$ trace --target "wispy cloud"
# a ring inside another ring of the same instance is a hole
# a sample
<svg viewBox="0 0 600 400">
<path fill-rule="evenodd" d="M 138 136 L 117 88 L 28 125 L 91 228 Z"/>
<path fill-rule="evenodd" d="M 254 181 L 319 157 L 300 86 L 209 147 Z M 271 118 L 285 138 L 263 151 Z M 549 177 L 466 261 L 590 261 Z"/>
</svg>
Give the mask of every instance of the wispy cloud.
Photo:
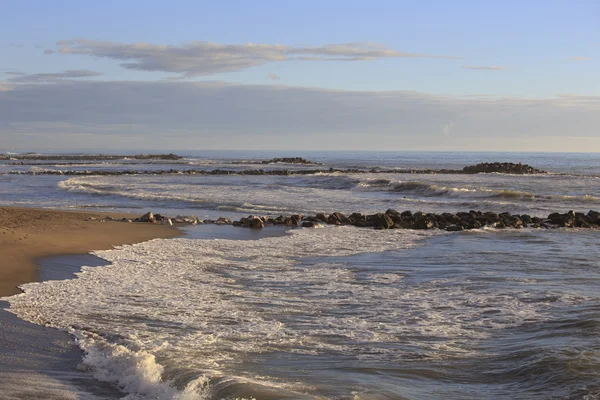
<svg viewBox="0 0 600 400">
<path fill-rule="evenodd" d="M 505 66 L 498 66 L 494 65 L 486 66 L 480 66 L 464 65 L 463 68 L 475 70 L 509 70 L 509 68 Z"/>
<path fill-rule="evenodd" d="M 86 55 L 107 58 L 123 62 L 121 66 L 128 69 L 147 71 L 157 71 L 177 73 L 190 77 L 237 71 L 269 63 L 298 60 L 311 61 L 361 61 L 388 58 L 435 58 L 452 59 L 458 57 L 432 55 L 397 51 L 372 43 L 354 43 L 318 46 L 294 46 L 274 44 L 226 44 L 196 41 L 178 46 L 143 43 L 124 43 L 81 39 L 59 41 L 57 52 L 63 54 Z"/>
<path fill-rule="evenodd" d="M 281 79 L 277 74 L 273 73 L 269 73 L 267 76 L 268 79 L 278 81 L 276 80 L 281 80 Z"/>
<path fill-rule="evenodd" d="M 79 78 L 88 78 L 102 75 L 101 73 L 88 70 L 67 70 L 67 71 L 56 73 L 49 73 L 27 74 L 16 72 L 11 73 L 16 76 L 7 80 L 9 83 L 52 83 L 61 80 Z M 11 74 L 9 71 L 7 74 Z"/>
<path fill-rule="evenodd" d="M 572 57 L 568 59 L 571 61 L 588 61 L 592 59 L 590 57 L 580 56 L 575 56 L 577 57 Z"/>
</svg>

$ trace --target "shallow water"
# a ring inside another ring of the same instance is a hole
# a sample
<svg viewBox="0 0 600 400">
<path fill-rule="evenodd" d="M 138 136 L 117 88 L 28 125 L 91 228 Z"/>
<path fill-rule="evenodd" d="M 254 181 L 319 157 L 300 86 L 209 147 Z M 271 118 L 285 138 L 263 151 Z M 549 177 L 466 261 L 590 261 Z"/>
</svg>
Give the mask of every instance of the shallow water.
<svg viewBox="0 0 600 400">
<path fill-rule="evenodd" d="M 481 230 L 457 233 L 400 230 L 380 231 L 343 226 L 312 229 L 250 231 L 231 227 L 199 226 L 186 228 L 186 238 L 153 241 L 94 253 L 112 264 L 102 267 L 84 267 L 75 279 L 24 285 L 25 294 L 9 298 L 11 312 L 30 322 L 52 326 L 71 333 L 85 353 L 82 363 L 88 375 L 117 388 L 127 398 L 233 399 L 238 398 L 427 399 L 447 398 L 532 399 L 600 399 L 600 274 L 597 230 Z M 182 176 L 106 177 L 20 177 L 12 182 L 21 193 L 30 190 L 23 182 L 42 182 L 53 206 L 169 210 L 201 216 L 330 211 L 384 211 L 388 208 L 434 211 L 466 211 L 470 209 L 517 212 L 543 216 L 551 211 L 599 209 L 598 164 L 592 155 L 554 156 L 556 166 L 571 174 L 518 177 L 495 174 L 470 176 L 369 174 L 298 177 Z M 437 160 L 431 155 L 405 154 L 358 159 L 345 153 L 337 158 L 317 160 L 334 165 L 396 165 L 416 159 L 420 166 L 453 167 L 461 160 L 449 154 Z M 538 164 L 511 154 L 513 158 L 548 170 L 549 156 L 537 155 Z M 53 279 L 65 278 L 56 267 Z M 212 156 L 220 162 L 232 162 L 229 158 Z"/>
</svg>

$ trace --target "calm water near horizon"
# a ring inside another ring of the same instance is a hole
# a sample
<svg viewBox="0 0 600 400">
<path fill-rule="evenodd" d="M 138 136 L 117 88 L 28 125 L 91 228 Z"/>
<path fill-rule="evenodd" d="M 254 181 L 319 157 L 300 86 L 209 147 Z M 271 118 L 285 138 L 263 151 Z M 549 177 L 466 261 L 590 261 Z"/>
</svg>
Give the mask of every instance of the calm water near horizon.
<svg viewBox="0 0 600 400">
<path fill-rule="evenodd" d="M 80 398 L 175 399 L 589 399 L 600 399 L 600 232 L 596 230 L 480 230 L 458 233 L 400 230 L 385 231 L 331 226 L 320 229 L 267 229 L 259 234 L 240 228 L 198 225 L 186 228 L 186 237 L 160 240 L 93 253 L 108 263 L 85 266 L 75 279 L 64 279 L 79 266 L 53 267 L 43 277 L 49 281 L 24 285 L 25 294 L 7 298 L 10 312 L 27 321 L 67 331 L 85 353 L 79 372 L 114 389 L 105 391 L 85 382 L 78 387 Z M 550 173 L 530 176 L 369 173 L 353 174 L 325 173 L 305 176 L 175 175 L 113 176 L 0 175 L 0 204 L 21 206 L 195 215 L 204 218 L 327 212 L 382 212 L 389 208 L 426 212 L 491 211 L 547 216 L 551 212 L 600 210 L 600 154 L 592 153 L 289 152 L 189 152 L 182 161 L 148 163 L 124 160 L 75 164 L 13 165 L 14 161 L 0 161 L 0 171 L 78 170 L 251 169 L 258 166 L 239 162 L 298 155 L 322 164 L 314 168 L 407 169 L 462 167 L 484 161 L 523 162 Z M 306 166 L 271 164 L 263 168 L 278 169 L 312 168 Z M 50 390 L 43 379 L 31 390 Z"/>
</svg>

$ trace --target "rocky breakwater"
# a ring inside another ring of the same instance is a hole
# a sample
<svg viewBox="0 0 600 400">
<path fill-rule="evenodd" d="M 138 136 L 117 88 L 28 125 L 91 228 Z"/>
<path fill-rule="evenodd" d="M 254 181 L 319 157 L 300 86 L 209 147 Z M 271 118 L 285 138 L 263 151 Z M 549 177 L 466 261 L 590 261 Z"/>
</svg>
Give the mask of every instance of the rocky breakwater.
<svg viewBox="0 0 600 400">
<path fill-rule="evenodd" d="M 365 228 L 380 229 L 409 229 L 418 230 L 439 229 L 449 231 L 459 231 L 485 228 L 506 229 L 537 228 L 541 229 L 564 228 L 600 228 L 600 212 L 592 210 L 586 213 L 570 211 L 566 213 L 552 213 L 546 218 L 518 214 L 475 211 L 451 213 L 429 213 L 405 211 L 399 212 L 389 208 L 385 213 L 366 214 L 354 213 L 347 215 L 340 212 L 335 212 L 329 215 L 321 213 L 313 216 L 304 216 L 300 214 L 274 217 L 264 216 L 252 216 L 244 217 L 237 221 L 233 221 L 229 218 L 221 217 L 216 220 L 201 220 L 196 217 L 179 216 L 172 218 L 150 212 L 130 222 L 160 223 L 165 224 L 207 224 L 228 225 L 256 229 L 261 229 L 267 226 L 282 226 L 310 228 L 325 224 L 330 225 L 347 225 Z"/>
<path fill-rule="evenodd" d="M 492 163 L 481 163 L 474 165 L 464 167 L 462 171 L 466 174 L 491 173 L 520 174 L 522 175 L 527 174 L 539 174 L 546 173 L 546 171 L 540 170 L 526 164 L 518 163 L 506 163 L 494 162 Z"/>
<path fill-rule="evenodd" d="M 475 211 L 438 214 L 406 211 L 400 212 L 389 208 L 385 213 L 379 213 L 367 215 L 359 213 L 353 213 L 347 216 L 342 213 L 337 212 L 330 215 L 319 214 L 303 219 L 307 221 L 337 225 L 351 225 L 359 227 L 368 227 L 376 229 L 412 229 L 416 230 L 439 229 L 450 231 L 457 231 L 479 229 L 486 227 L 501 229 L 508 228 L 519 229 L 528 227 L 549 229 L 562 227 L 569 228 L 600 228 L 600 213 L 592 210 L 586 214 L 572 211 L 565 213 L 552 213 L 546 218 L 524 215 L 512 214 L 507 212 L 501 213 Z"/>
<path fill-rule="evenodd" d="M 334 168 L 324 169 L 319 168 L 290 170 L 286 169 L 274 169 L 270 170 L 260 169 L 235 170 L 229 169 L 214 169 L 210 170 L 200 169 L 176 169 L 172 168 L 167 170 L 58 170 L 53 169 L 29 171 L 11 171 L 1 174 L 24 175 L 55 175 L 78 176 L 109 176 L 132 175 L 231 175 L 254 176 L 259 175 L 280 176 L 303 175 L 332 174 L 384 174 L 466 174 L 489 173 L 521 174 L 541 174 L 546 172 L 524 164 L 502 163 L 485 163 L 466 167 L 460 170 L 444 169 L 435 170 L 431 169 L 361 169 L 357 168 L 347 169 L 338 169 Z"/>
<path fill-rule="evenodd" d="M 291 164 L 314 165 L 322 165 L 322 164 L 311 161 L 301 157 L 276 157 L 278 158 L 273 158 L 269 160 L 249 161 L 233 161 L 232 164 L 256 165 L 281 164 Z"/>
</svg>

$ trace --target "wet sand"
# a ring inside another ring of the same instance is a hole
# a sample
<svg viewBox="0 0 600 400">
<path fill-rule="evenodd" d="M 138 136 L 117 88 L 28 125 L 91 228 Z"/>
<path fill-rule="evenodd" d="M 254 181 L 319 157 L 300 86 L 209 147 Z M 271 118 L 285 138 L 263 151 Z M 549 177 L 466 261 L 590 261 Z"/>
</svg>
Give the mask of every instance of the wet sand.
<svg viewBox="0 0 600 400">
<path fill-rule="evenodd" d="M 25 283 L 39 280 L 36 261 L 42 258 L 61 255 L 85 254 L 93 250 L 104 250 L 119 245 L 136 243 L 156 238 L 166 238 L 180 235 L 181 231 L 170 226 L 116 221 L 101 222 L 107 215 L 116 218 L 135 218 L 136 216 L 124 214 L 70 211 L 24 208 L 0 207 L 0 297 L 20 293 L 18 286 Z"/>
<path fill-rule="evenodd" d="M 18 286 L 28 282 L 52 279 L 69 279 L 83 265 L 105 265 L 104 261 L 86 253 L 94 250 L 109 249 L 113 246 L 140 242 L 156 238 L 174 237 L 184 233 L 170 226 L 114 221 L 101 222 L 108 216 L 118 219 L 137 217 L 126 214 L 50 210 L 42 209 L 0 207 L 0 297 L 20 293 Z M 0 300 L 0 399 L 28 399 L 32 398 L 73 399 L 93 397 L 104 398 L 119 398 L 124 395 L 110 385 L 94 380 L 91 375 L 77 369 L 82 353 L 67 333 L 25 322 L 4 310 L 7 304 Z"/>
</svg>

